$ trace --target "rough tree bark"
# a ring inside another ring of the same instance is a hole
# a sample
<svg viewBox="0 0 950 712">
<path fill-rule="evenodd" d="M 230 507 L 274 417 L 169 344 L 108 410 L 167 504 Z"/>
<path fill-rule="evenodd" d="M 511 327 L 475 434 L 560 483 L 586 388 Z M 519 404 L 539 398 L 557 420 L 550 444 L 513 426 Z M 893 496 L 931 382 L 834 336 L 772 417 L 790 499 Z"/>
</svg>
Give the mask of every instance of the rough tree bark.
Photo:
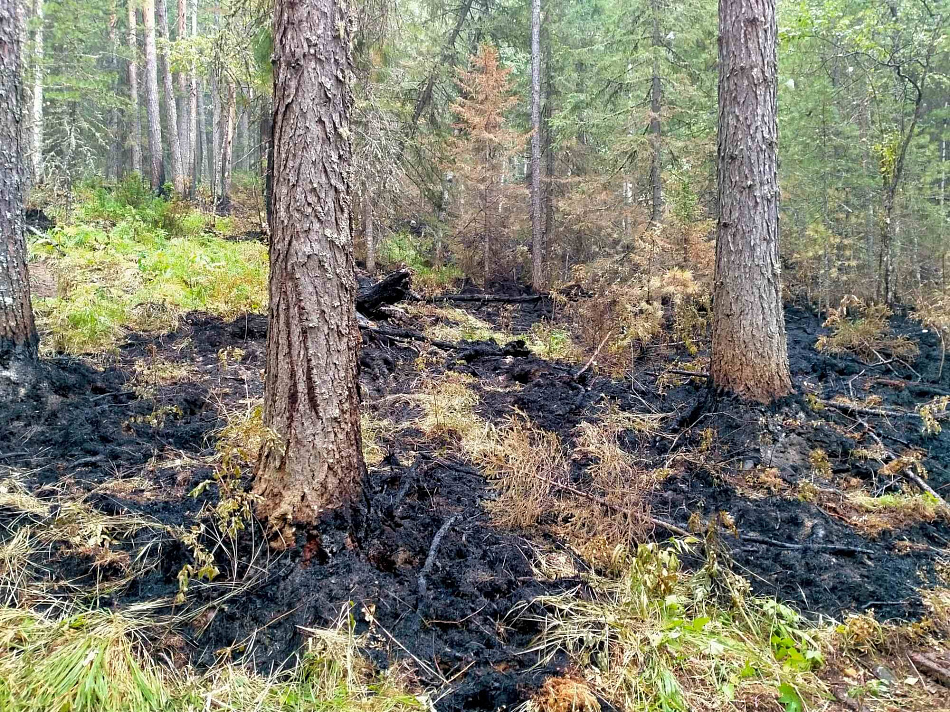
<svg viewBox="0 0 950 712">
<path fill-rule="evenodd" d="M 540 45 L 541 25 L 541 0 L 532 0 L 531 29 L 531 124 L 532 128 L 531 143 L 531 212 L 532 234 L 532 285 L 536 291 L 542 289 L 544 278 L 544 234 L 542 228 L 541 163 L 541 49 Z"/>
<path fill-rule="evenodd" d="M 718 183 L 720 213 L 717 232 L 712 335 L 711 376 L 716 387 L 756 401 L 767 402 L 791 392 L 791 387 L 781 292 L 778 238 L 777 128 L 776 109 L 777 72 L 775 0 L 720 0 Z"/>
<path fill-rule="evenodd" d="M 351 96 L 350 17 L 338 0 L 277 0 L 275 11 L 274 40 L 274 213 L 270 257 L 270 323 L 266 361 L 264 423 L 276 433 L 276 441 L 265 446 L 253 490 L 262 498 L 257 512 L 286 539 L 295 528 L 313 529 L 329 509 L 351 516 L 361 495 L 365 467 L 361 452 L 357 374 L 357 346 L 360 339 L 354 303 L 356 290 L 350 220 L 351 134 L 350 130 Z"/>
<path fill-rule="evenodd" d="M 34 0 L 33 15 L 36 24 L 33 41 L 33 58 L 34 64 L 32 94 L 32 152 L 31 156 L 32 180 L 34 184 L 42 184 L 44 177 L 44 51 L 44 0 Z"/>
<path fill-rule="evenodd" d="M 178 113 L 169 53 L 167 48 L 170 37 L 169 25 L 167 11 L 167 0 L 158 0 L 157 6 L 158 26 L 159 35 L 164 43 L 163 50 L 160 54 L 161 72 L 165 99 L 167 134 L 171 159 L 172 173 L 172 179 L 176 193 L 183 196 L 185 189 L 185 177 L 184 168 L 178 123 Z"/>
<path fill-rule="evenodd" d="M 18 0 L 0 0 L 0 400 L 18 396 L 33 378 L 37 356 L 38 338 L 32 311 L 26 261 L 23 203 L 23 171 L 24 155 L 22 135 L 21 20 Z"/>
<path fill-rule="evenodd" d="M 131 153 L 132 171 L 141 174 L 142 170 L 142 132 L 139 105 L 139 91 L 137 57 L 138 56 L 136 18 L 136 0 L 128 0 L 128 42 L 130 57 L 128 71 L 132 120 Z"/>
<path fill-rule="evenodd" d="M 191 154 L 192 149 L 190 141 L 190 106 L 188 88 L 188 77 L 186 72 L 180 71 L 176 73 L 177 87 L 176 105 L 178 109 L 178 123 L 183 169 L 183 173 L 187 178 L 190 174 Z M 187 36 L 187 0 L 177 0 L 176 39 L 182 42 Z"/>
<path fill-rule="evenodd" d="M 145 37 L 145 81 L 148 130 L 148 140 L 150 156 L 150 179 L 152 189 L 157 192 L 161 190 L 165 180 L 160 112 L 155 24 L 155 0 L 143 0 L 143 21 Z"/>
</svg>

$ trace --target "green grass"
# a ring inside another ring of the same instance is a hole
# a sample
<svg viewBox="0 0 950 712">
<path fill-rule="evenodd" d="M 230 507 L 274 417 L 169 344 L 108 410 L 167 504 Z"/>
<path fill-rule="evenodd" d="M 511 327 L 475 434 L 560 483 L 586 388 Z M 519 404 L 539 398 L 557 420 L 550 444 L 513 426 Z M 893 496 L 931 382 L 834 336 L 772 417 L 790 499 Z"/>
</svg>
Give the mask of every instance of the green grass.
<svg viewBox="0 0 950 712">
<path fill-rule="evenodd" d="M 423 702 L 407 690 L 402 669 L 396 665 L 384 674 L 376 674 L 358 649 L 366 641 L 354 634 L 355 621 L 347 610 L 334 628 L 307 631 L 309 642 L 299 662 L 289 670 L 264 677 L 239 665 L 223 661 L 203 673 L 186 666 L 172 667 L 159 661 L 150 651 L 158 650 L 165 659 L 175 654 L 173 641 L 162 644 L 170 622 L 151 618 L 146 610 L 115 612 L 98 609 L 71 613 L 58 617 L 11 608 L 0 608 L 0 709 L 9 712 L 191 712 L 209 709 L 246 712 L 318 712 L 341 710 L 375 712 L 420 709 Z"/>
<path fill-rule="evenodd" d="M 34 306 L 47 351 L 80 353 L 113 348 L 128 330 L 157 331 L 174 329 L 181 315 L 195 309 L 230 319 L 243 313 L 264 311 L 267 301 L 267 250 L 261 243 L 230 241 L 210 232 L 210 217 L 184 205 L 138 194 L 134 183 L 127 183 L 110 193 L 101 188 L 79 192 L 80 200 L 67 221 L 31 243 L 31 261 L 36 268 L 41 261 L 56 278 L 57 296 L 36 297 Z"/>
<path fill-rule="evenodd" d="M 745 582 L 712 563 L 694 574 L 681 569 L 677 546 L 641 545 L 634 554 L 618 549 L 613 570 L 605 575 L 588 574 L 589 593 L 581 596 L 578 590 L 536 599 L 544 613 L 534 617 L 544 629 L 534 648 L 551 660 L 560 650 L 569 655 L 594 688 L 618 708 L 631 711 L 685 712 L 696 709 L 746 709 L 752 706 L 773 709 L 777 702 L 791 712 L 803 710 L 804 701 L 822 696 L 825 687 L 813 671 L 822 663 L 821 629 L 811 629 L 795 611 L 775 601 L 750 596 Z"/>
</svg>

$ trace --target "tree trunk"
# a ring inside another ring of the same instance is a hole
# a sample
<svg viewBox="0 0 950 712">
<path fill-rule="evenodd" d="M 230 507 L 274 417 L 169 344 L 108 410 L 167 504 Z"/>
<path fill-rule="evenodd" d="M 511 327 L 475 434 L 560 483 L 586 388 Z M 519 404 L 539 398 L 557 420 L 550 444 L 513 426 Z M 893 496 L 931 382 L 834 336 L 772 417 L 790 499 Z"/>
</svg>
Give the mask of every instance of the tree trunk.
<svg viewBox="0 0 950 712">
<path fill-rule="evenodd" d="M 197 62 L 193 60 L 190 67 L 189 80 L 189 156 L 188 167 L 191 177 L 190 196 L 193 201 L 197 196 L 197 184 L 200 178 L 200 156 L 198 146 L 198 131 L 199 91 L 197 72 Z M 193 0 L 191 19 L 191 38 L 197 37 L 198 29 L 198 0 Z"/>
<path fill-rule="evenodd" d="M 652 0 L 651 4 L 652 16 L 652 71 L 650 99 L 650 123 L 649 127 L 651 150 L 650 180 L 652 193 L 651 210 L 651 228 L 655 229 L 662 223 L 662 147 L 661 124 L 662 90 L 659 59 L 658 54 L 662 45 L 660 28 L 658 0 Z"/>
<path fill-rule="evenodd" d="M 261 149 L 264 154 L 261 164 L 264 202 L 268 228 L 273 235 L 273 179 L 274 173 L 273 112 L 266 110 L 260 122 Z"/>
<path fill-rule="evenodd" d="M 236 87 L 233 81 L 229 81 L 226 106 L 222 118 L 224 124 L 222 130 L 220 168 L 220 188 L 217 209 L 225 214 L 230 208 L 230 191 L 232 175 L 236 111 Z"/>
<path fill-rule="evenodd" d="M 44 76 L 45 72 L 44 63 L 44 0 L 34 0 L 34 15 L 36 26 L 33 45 L 34 63 L 32 95 L 32 183 L 38 185 L 43 182 L 45 166 L 44 155 Z"/>
<path fill-rule="evenodd" d="M 220 70 L 216 68 L 212 72 L 210 85 L 212 109 L 211 122 L 211 142 L 210 146 L 212 158 L 211 181 L 211 189 L 212 205 L 216 207 L 219 194 L 219 186 L 221 178 L 221 127 L 222 117 L 220 95 L 220 83 L 218 74 Z"/>
<path fill-rule="evenodd" d="M 122 147 L 119 137 L 119 106 L 113 106 L 109 110 L 110 154 L 106 172 L 107 177 L 111 177 L 118 181 L 121 170 L 120 165 L 121 161 Z M 110 69 L 115 73 L 115 88 L 117 97 L 120 91 L 117 26 L 118 22 L 118 0 L 112 0 L 110 7 L 109 24 L 109 35 L 111 56 L 109 62 Z"/>
<path fill-rule="evenodd" d="M 128 0 L 128 41 L 130 56 L 128 71 L 132 120 L 131 152 L 132 170 L 141 175 L 142 169 L 142 133 L 139 106 L 139 91 L 137 57 L 136 0 Z"/>
<path fill-rule="evenodd" d="M 26 260 L 23 201 L 24 148 L 21 134 L 22 98 L 23 90 L 21 74 L 21 20 L 18 0 L 0 0 L 0 148 L 0 267 L 0 397 L 3 401 L 21 394 L 32 378 L 37 357 L 38 338 L 32 311 Z"/>
<path fill-rule="evenodd" d="M 778 242 L 778 205 L 776 92 L 777 80 L 775 0 L 719 0 L 719 84 L 718 193 L 720 214 L 717 230 L 712 337 L 711 374 L 715 387 L 755 401 L 769 402 L 791 391 L 781 290 Z"/>
<path fill-rule="evenodd" d="M 157 192 L 161 190 L 165 181 L 160 111 L 155 23 L 155 0 L 143 0 L 143 19 L 145 38 L 145 78 L 150 160 L 150 179 L 152 189 Z"/>
<path fill-rule="evenodd" d="M 544 105 L 542 114 L 543 138 L 542 154 L 545 158 L 546 165 L 544 179 L 544 243 L 547 251 L 554 244 L 555 228 L 554 198 L 555 156 L 553 150 L 553 130 L 551 124 L 553 112 L 554 90 L 551 45 L 549 35 L 545 45 L 544 56 L 545 60 L 544 65 L 545 82 L 544 93 Z"/>
<path fill-rule="evenodd" d="M 240 112 L 238 125 L 239 129 L 238 133 L 240 137 L 240 147 L 239 160 L 237 164 L 237 169 L 243 172 L 249 171 L 249 162 L 252 143 L 249 132 L 249 105 L 245 105 Z"/>
<path fill-rule="evenodd" d="M 357 365 L 357 347 L 360 337 L 356 319 L 354 260 L 350 229 L 351 113 L 349 17 L 336 0 L 277 0 L 274 30 L 274 216 L 270 258 L 270 310 L 265 379 L 264 422 L 277 435 L 276 441 L 265 446 L 253 489 L 261 499 L 257 512 L 289 545 L 296 526 L 313 530 L 327 510 L 338 510 L 345 518 L 353 514 L 361 496 L 365 467 L 361 452 Z"/>
<path fill-rule="evenodd" d="M 163 87 L 165 95 L 165 103 L 167 130 L 171 159 L 173 184 L 178 195 L 183 195 L 185 191 L 185 177 L 178 123 L 178 112 L 167 44 L 170 40 L 170 35 L 167 11 L 167 0 L 158 0 L 157 7 L 159 36 L 164 40 L 165 47 L 161 53 L 160 58 Z"/>
<path fill-rule="evenodd" d="M 192 149 L 190 139 L 190 107 L 188 85 L 189 87 L 187 72 L 180 71 L 176 73 L 177 91 L 176 103 L 178 110 L 178 122 L 183 170 L 183 174 L 186 178 L 190 175 L 191 157 Z M 187 38 L 187 0 L 177 0 L 176 39 L 180 42 Z"/>
<path fill-rule="evenodd" d="M 363 222 L 366 256 L 365 264 L 367 272 L 371 275 L 375 274 L 376 269 L 374 227 L 373 206 L 370 186 L 367 183 L 364 187 L 363 202 Z"/>
<path fill-rule="evenodd" d="M 541 23 L 541 0 L 532 0 L 531 9 L 531 119 L 532 134 L 531 139 L 531 207 L 532 239 L 532 285 L 534 289 L 540 291 L 543 285 L 544 275 L 544 235 L 542 229 L 541 162 L 541 49 L 540 45 Z"/>
<path fill-rule="evenodd" d="M 202 149 L 202 164 L 203 180 L 206 179 L 212 186 L 213 191 L 214 175 L 214 148 L 207 124 L 207 112 L 206 95 L 204 82 L 202 81 L 199 94 L 199 130 L 201 137 L 200 141 Z"/>
</svg>

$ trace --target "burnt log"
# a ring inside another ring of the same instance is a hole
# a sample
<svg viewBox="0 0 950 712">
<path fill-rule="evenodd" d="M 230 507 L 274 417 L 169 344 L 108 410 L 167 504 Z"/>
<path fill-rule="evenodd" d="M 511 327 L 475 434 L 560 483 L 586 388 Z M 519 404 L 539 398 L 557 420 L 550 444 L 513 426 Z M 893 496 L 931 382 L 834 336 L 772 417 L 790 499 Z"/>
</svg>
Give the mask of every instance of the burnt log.
<svg viewBox="0 0 950 712">
<path fill-rule="evenodd" d="M 387 275 L 377 282 L 359 289 L 356 298 L 356 308 L 359 313 L 369 316 L 374 316 L 379 313 L 379 309 L 383 306 L 394 304 L 405 299 L 410 295 L 411 279 L 411 272 L 406 269 L 401 269 Z"/>
</svg>

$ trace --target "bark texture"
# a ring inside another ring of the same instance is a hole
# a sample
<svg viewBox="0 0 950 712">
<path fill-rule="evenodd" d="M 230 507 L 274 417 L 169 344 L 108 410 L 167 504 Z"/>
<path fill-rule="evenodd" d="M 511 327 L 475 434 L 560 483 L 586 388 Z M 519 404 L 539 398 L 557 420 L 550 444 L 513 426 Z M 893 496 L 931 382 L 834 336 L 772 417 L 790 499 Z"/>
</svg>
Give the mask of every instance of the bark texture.
<svg viewBox="0 0 950 712">
<path fill-rule="evenodd" d="M 138 54 L 137 43 L 137 23 L 136 4 L 135 0 L 128 0 L 128 42 L 130 57 L 128 72 L 132 120 L 131 150 L 132 170 L 141 174 L 142 170 L 142 132 L 139 108 L 139 87 L 137 58 Z"/>
<path fill-rule="evenodd" d="M 791 389 L 781 294 L 778 243 L 778 205 L 776 91 L 777 80 L 775 0 L 720 0 L 718 184 L 720 215 L 717 232 L 712 339 L 711 375 L 716 388 L 765 403 L 789 393 Z"/>
<path fill-rule="evenodd" d="M 356 289 L 351 224 L 350 188 L 351 170 L 351 96 L 350 18 L 338 0 L 277 0 L 275 11 L 274 40 L 274 210 L 270 257 L 270 328 L 268 334 L 265 386 L 264 423 L 277 434 L 276 442 L 264 448 L 254 490 L 262 499 L 257 512 L 286 537 L 295 527 L 313 528 L 324 513 L 332 509 L 350 514 L 361 493 L 365 467 L 361 452 L 357 374 L 357 347 L 360 339 L 355 310 Z"/>
<path fill-rule="evenodd" d="M 541 25 L 541 0 L 532 0 L 531 41 L 531 122 L 532 126 L 531 145 L 531 212 L 532 234 L 532 286 L 537 290 L 542 289 L 544 277 L 544 235 L 542 227 L 541 164 L 541 49 L 540 45 Z"/>
<path fill-rule="evenodd" d="M 21 20 L 17 0 L 0 0 L 0 398 L 7 398 L 21 390 L 30 379 L 37 356 L 38 339 L 32 311 L 26 263 L 26 248 L 24 232 L 23 183 L 22 102 L 23 90 L 21 74 Z"/>
<path fill-rule="evenodd" d="M 160 109 L 155 22 L 155 0 L 143 0 L 143 22 L 145 38 L 145 81 L 148 128 L 148 138 L 150 157 L 150 176 L 151 186 L 154 191 L 160 191 L 165 180 L 160 113 Z"/>
<path fill-rule="evenodd" d="M 165 96 L 166 124 L 171 160 L 173 184 L 176 192 L 180 195 L 184 194 L 185 186 L 185 177 L 178 123 L 178 113 L 174 86 L 167 46 L 170 39 L 170 35 L 167 8 L 167 0 L 158 0 L 157 6 L 158 26 L 159 35 L 164 43 L 160 58 L 163 87 Z"/>
</svg>

